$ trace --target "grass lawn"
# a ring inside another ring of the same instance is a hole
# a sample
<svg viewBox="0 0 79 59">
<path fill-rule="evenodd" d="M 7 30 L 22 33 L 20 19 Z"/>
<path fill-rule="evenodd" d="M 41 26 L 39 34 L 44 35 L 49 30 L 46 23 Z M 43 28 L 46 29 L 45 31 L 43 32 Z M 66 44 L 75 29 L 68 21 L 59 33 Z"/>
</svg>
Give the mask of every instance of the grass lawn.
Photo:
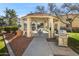
<svg viewBox="0 0 79 59">
<path fill-rule="evenodd" d="M 79 54 L 79 33 L 68 33 L 69 35 L 68 44 L 73 50 Z"/>
<path fill-rule="evenodd" d="M 7 54 L 7 48 L 6 47 L 2 36 L 0 36 L 0 56 L 3 56 Z"/>
<path fill-rule="evenodd" d="M 69 37 L 71 37 L 77 40 L 79 40 L 79 33 L 68 33 L 69 35 Z"/>
</svg>

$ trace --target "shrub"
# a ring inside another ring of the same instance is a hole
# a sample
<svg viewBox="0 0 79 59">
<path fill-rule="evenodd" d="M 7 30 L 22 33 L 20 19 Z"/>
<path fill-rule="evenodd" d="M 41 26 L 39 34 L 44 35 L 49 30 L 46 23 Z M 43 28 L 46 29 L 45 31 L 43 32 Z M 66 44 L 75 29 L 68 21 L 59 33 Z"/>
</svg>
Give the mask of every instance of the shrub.
<svg viewBox="0 0 79 59">
<path fill-rule="evenodd" d="M 79 28 L 73 28 L 73 30 L 72 28 L 73 32 L 79 33 Z"/>
<path fill-rule="evenodd" d="M 16 26 L 12 27 L 11 26 L 11 31 L 16 32 L 14 31 L 18 30 L 18 27 Z"/>
<path fill-rule="evenodd" d="M 1 32 L 4 28 L 5 27 L 0 26 L 0 34 Z"/>
<path fill-rule="evenodd" d="M 17 26 L 7 26 L 3 29 L 7 32 L 10 33 L 11 31 L 14 32 L 19 29 L 18 28 Z"/>
<path fill-rule="evenodd" d="M 73 27 L 72 30 L 72 32 L 79 33 L 79 28 L 77 27 Z M 67 28 L 67 32 L 71 32 L 71 30 Z"/>
<path fill-rule="evenodd" d="M 10 32 L 10 28 L 9 27 L 5 27 L 4 30 L 9 33 Z"/>
</svg>

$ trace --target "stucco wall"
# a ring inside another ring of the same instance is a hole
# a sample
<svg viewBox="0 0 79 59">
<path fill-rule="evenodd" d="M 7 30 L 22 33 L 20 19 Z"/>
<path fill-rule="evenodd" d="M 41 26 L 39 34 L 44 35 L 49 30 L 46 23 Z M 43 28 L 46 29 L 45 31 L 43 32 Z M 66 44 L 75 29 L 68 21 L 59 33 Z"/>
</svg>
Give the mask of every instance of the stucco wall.
<svg viewBox="0 0 79 59">
<path fill-rule="evenodd" d="M 75 27 L 73 28 L 79 27 L 79 18 L 77 17 L 72 23 L 72 27 Z"/>
</svg>

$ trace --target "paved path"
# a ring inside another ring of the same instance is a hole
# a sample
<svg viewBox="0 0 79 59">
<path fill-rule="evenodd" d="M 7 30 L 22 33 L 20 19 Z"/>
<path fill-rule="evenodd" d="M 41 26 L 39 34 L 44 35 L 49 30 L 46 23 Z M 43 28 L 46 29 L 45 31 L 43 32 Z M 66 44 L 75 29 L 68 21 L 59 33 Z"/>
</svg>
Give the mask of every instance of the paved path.
<svg viewBox="0 0 79 59">
<path fill-rule="evenodd" d="M 45 34 L 39 34 L 41 35 L 36 34 L 35 36 L 37 37 L 34 37 L 34 38 L 26 50 L 23 54 L 23 56 L 78 56 L 78 54 L 73 51 L 73 50 L 68 47 L 58 47 L 60 46 L 56 45 L 56 42 L 48 42 L 46 41 L 47 35 Z"/>
<path fill-rule="evenodd" d="M 70 48 L 68 47 L 60 47 L 55 43 L 57 42 L 48 42 L 48 44 L 53 52 L 54 56 L 79 56 L 79 55 Z"/>
<path fill-rule="evenodd" d="M 26 56 L 24 55 L 29 56 L 53 56 L 53 55 L 52 51 L 48 45 L 48 42 L 46 40 L 47 35 L 42 34 L 40 35 L 37 34 L 37 35 L 32 41 L 26 50 L 23 55 Z"/>
</svg>

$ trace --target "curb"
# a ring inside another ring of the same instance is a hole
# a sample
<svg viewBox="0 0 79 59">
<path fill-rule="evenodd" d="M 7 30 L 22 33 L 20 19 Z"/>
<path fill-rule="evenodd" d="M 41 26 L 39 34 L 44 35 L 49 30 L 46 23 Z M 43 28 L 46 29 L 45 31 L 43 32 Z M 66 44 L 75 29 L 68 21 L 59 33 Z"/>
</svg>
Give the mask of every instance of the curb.
<svg viewBox="0 0 79 59">
<path fill-rule="evenodd" d="M 15 56 L 9 44 L 9 41 L 5 39 L 5 35 L 3 35 L 4 39 L 6 45 L 10 56 Z"/>
</svg>

